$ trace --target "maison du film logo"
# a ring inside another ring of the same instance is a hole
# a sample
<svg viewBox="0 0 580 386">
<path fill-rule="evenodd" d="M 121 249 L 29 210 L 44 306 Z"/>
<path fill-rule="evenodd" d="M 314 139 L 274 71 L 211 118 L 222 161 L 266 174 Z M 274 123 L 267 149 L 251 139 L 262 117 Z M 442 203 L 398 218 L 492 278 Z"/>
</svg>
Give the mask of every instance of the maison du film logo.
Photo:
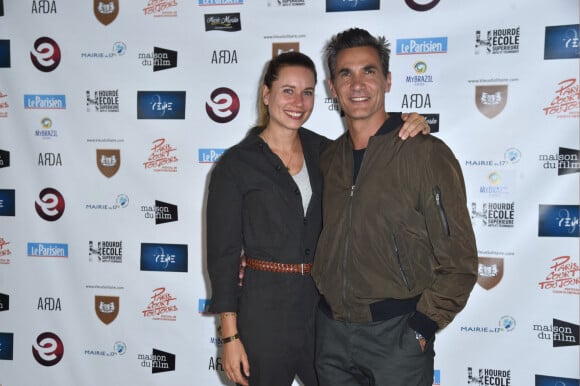
<svg viewBox="0 0 580 386">
<path fill-rule="evenodd" d="M 178 206 L 174 204 L 167 203 L 159 200 L 155 200 L 154 206 L 142 205 L 141 207 L 141 211 L 144 215 L 145 218 L 155 219 L 155 224 L 163 224 L 178 221 Z"/>
<path fill-rule="evenodd" d="M 532 327 L 533 332 L 537 334 L 537 339 L 542 340 L 552 341 L 552 347 L 558 347 L 579 346 L 579 325 L 553 318 L 552 324 L 545 325 L 543 324 L 534 324 Z"/>
<path fill-rule="evenodd" d="M 119 13 L 119 0 L 93 0 L 93 12 L 98 21 L 104 25 L 108 25 L 115 20 Z"/>
<path fill-rule="evenodd" d="M 91 262 L 95 260 L 101 263 L 122 263 L 123 259 L 123 242 L 120 240 L 108 240 L 96 241 L 90 240 L 88 247 L 89 261 Z"/>
<path fill-rule="evenodd" d="M 152 142 L 152 146 L 150 149 L 150 153 L 147 159 L 143 164 L 144 168 L 147 170 L 151 170 L 157 172 L 177 172 L 177 164 L 179 160 L 176 154 L 177 148 L 166 142 L 166 138 L 157 138 Z"/>
<path fill-rule="evenodd" d="M 554 293 L 559 294 L 563 294 L 580 295 L 580 266 L 577 262 L 572 260 L 570 256 L 565 255 L 552 258 L 548 272 L 544 279 L 538 283 L 541 290 L 549 290 Z"/>
<path fill-rule="evenodd" d="M 108 325 L 114 321 L 117 317 L 119 313 L 120 302 L 120 298 L 117 296 L 105 296 L 95 295 L 94 300 L 94 306 L 95 312 L 97 316 L 103 323 Z"/>
<path fill-rule="evenodd" d="M 5 168 L 10 167 L 10 151 L 6 150 L 0 149 L 0 168 Z"/>
<path fill-rule="evenodd" d="M 475 30 L 475 54 L 479 54 L 483 53 L 490 54 L 497 54 L 518 53 L 520 46 L 520 26 L 516 27 L 500 28 L 488 30 Z"/>
<path fill-rule="evenodd" d="M 143 317 L 152 319 L 153 320 L 176 321 L 176 317 L 175 313 L 179 310 L 175 302 L 177 299 L 164 287 L 160 287 L 153 290 L 149 302 L 144 310 L 142 310 Z"/>
<path fill-rule="evenodd" d="M 0 293 L 0 312 L 5 311 L 9 311 L 10 309 L 10 297 L 8 294 Z M 1 350 L 1 345 L 0 347 L 0 352 Z"/>
<path fill-rule="evenodd" d="M 168 49 L 159 47 L 154 47 L 153 52 L 141 53 L 138 54 L 138 58 L 142 66 L 147 67 L 152 67 L 154 72 L 165 70 L 177 67 L 178 52 L 173 50 Z"/>
<path fill-rule="evenodd" d="M 144 15 L 148 16 L 157 17 L 177 17 L 177 12 L 176 8 L 178 4 L 176 0 L 147 0 L 146 6 L 143 9 Z"/>
<path fill-rule="evenodd" d="M 100 112 L 104 113 L 109 112 L 119 112 L 119 89 L 112 89 L 108 90 L 86 90 L 86 112 Z"/>
<path fill-rule="evenodd" d="M 58 364 L 64 356 L 64 345 L 59 336 L 51 332 L 43 332 L 37 336 L 36 340 L 32 346 L 32 353 L 37 362 L 42 365 L 49 367 Z"/>
<path fill-rule="evenodd" d="M 547 116 L 555 116 L 558 118 L 576 118 L 580 117 L 580 85 L 577 84 L 577 78 L 569 78 L 559 82 L 555 91 L 554 92 L 555 95 L 549 105 L 543 108 L 544 114 Z"/>
<path fill-rule="evenodd" d="M 558 176 L 576 173 L 580 173 L 580 151 L 576 149 L 560 147 L 559 146 L 558 153 L 548 154 L 539 154 L 538 159 L 544 169 L 552 169 L 557 170 L 557 174 Z"/>
<path fill-rule="evenodd" d="M 137 358 L 140 362 L 140 366 L 146 368 L 151 368 L 152 374 L 171 371 L 175 371 L 176 365 L 176 355 L 171 353 L 165 352 L 157 349 L 153 349 L 151 354 L 138 354 Z"/>
</svg>

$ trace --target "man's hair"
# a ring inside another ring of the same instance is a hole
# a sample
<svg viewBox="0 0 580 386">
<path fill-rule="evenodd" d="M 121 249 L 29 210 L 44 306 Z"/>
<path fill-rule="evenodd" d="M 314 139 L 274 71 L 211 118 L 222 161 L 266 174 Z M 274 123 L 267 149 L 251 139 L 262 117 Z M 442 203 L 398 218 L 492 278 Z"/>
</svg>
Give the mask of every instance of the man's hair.
<svg viewBox="0 0 580 386">
<path fill-rule="evenodd" d="M 329 40 L 324 49 L 324 54 L 330 75 L 331 80 L 335 79 L 336 62 L 338 54 L 343 49 L 368 46 L 374 48 L 377 52 L 381 61 L 382 71 L 386 78 L 389 71 L 390 47 L 390 43 L 386 40 L 384 36 L 373 36 L 366 30 L 358 28 L 351 28 L 335 35 Z"/>
<path fill-rule="evenodd" d="M 268 62 L 266 66 L 262 80 L 260 89 L 258 93 L 258 119 L 257 126 L 265 128 L 269 121 L 268 107 L 263 102 L 262 93 L 262 87 L 265 86 L 270 90 L 274 81 L 278 79 L 281 69 L 287 67 L 303 67 L 313 72 L 315 85 L 317 81 L 317 74 L 315 65 L 311 59 L 305 54 L 295 51 L 285 52 L 275 57 Z"/>
</svg>

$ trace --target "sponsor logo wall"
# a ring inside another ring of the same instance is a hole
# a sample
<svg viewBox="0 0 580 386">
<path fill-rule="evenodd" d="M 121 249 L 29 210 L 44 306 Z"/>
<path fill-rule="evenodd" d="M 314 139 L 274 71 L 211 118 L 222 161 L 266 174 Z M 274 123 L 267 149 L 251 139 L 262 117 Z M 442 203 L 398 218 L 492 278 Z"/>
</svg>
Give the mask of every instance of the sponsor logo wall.
<svg viewBox="0 0 580 386">
<path fill-rule="evenodd" d="M 563 0 L 530 3 L 523 0 L 492 0 L 486 4 L 431 0 L 322 0 L 98 0 L 88 1 L 40 0 L 0 1 L 0 385 L 224 385 L 219 319 L 207 312 L 211 299 L 205 265 L 203 216 L 207 181 L 213 165 L 228 148 L 242 139 L 257 117 L 256 104 L 260 76 L 267 60 L 285 51 L 301 51 L 312 57 L 318 69 L 315 110 L 306 126 L 334 139 L 344 131 L 338 101 L 327 93 L 321 48 L 332 34 L 354 25 L 385 36 L 391 43 L 392 87 L 386 102 L 388 111 L 416 111 L 426 116 L 434 135 L 444 140 L 455 152 L 465 177 L 468 209 L 477 238 L 479 259 L 478 280 L 466 309 L 437 336 L 433 385 L 578 386 L 580 304 L 579 217 L 580 39 L 578 2 Z"/>
</svg>

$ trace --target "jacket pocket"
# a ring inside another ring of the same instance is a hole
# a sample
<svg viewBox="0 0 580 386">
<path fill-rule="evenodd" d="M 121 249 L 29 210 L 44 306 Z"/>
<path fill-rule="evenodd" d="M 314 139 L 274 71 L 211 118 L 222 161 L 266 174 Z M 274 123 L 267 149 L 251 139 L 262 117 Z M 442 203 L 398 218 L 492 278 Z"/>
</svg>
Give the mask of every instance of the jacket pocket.
<svg viewBox="0 0 580 386">
<path fill-rule="evenodd" d="M 392 237 L 393 249 L 396 260 L 397 265 L 403 282 L 407 290 L 410 291 L 412 290 L 411 283 L 410 284 L 408 270 L 410 269 L 408 264 L 403 264 L 402 255 L 402 251 L 399 245 L 396 234 L 393 234 Z"/>
<path fill-rule="evenodd" d="M 433 194 L 435 201 L 436 206 L 438 211 L 442 227 L 443 227 L 443 231 L 446 236 L 450 236 L 450 229 L 443 203 L 441 191 L 439 187 L 435 186 L 433 189 Z"/>
</svg>

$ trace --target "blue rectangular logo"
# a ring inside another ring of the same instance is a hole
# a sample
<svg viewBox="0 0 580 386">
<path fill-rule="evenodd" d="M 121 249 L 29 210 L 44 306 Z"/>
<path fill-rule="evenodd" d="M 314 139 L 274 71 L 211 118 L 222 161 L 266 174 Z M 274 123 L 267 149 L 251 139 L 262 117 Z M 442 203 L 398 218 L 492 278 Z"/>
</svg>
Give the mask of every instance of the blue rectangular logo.
<svg viewBox="0 0 580 386">
<path fill-rule="evenodd" d="M 579 226 L 579 205 L 543 205 L 539 204 L 539 219 L 538 236 L 555 237 L 580 237 Z"/>
<path fill-rule="evenodd" d="M 580 46 L 579 37 L 580 31 L 579 24 L 571 25 L 547 26 L 545 29 L 544 59 L 575 59 L 580 58 Z"/>
<path fill-rule="evenodd" d="M 28 256 L 35 257 L 68 257 L 68 244 L 56 243 L 33 243 L 29 242 L 27 245 L 27 252 Z"/>
<path fill-rule="evenodd" d="M 201 313 L 207 313 L 209 312 L 209 308 L 211 301 L 210 299 L 199 299 L 198 302 L 198 312 Z"/>
<path fill-rule="evenodd" d="M 326 0 L 326 12 L 342 12 L 355 11 L 376 10 L 380 10 L 380 0 Z"/>
<path fill-rule="evenodd" d="M 207 6 L 226 5 L 243 5 L 245 1 L 241 0 L 198 0 L 198 5 L 201 6 Z"/>
<path fill-rule="evenodd" d="M 10 40 L 0 40 L 0 68 L 10 68 L 11 66 L 10 45 Z"/>
<path fill-rule="evenodd" d="M 13 333 L 8 333 L 0 332 L 0 360 L 13 360 L 13 347 L 14 341 Z"/>
<path fill-rule="evenodd" d="M 535 386 L 580 386 L 580 380 L 578 379 L 567 378 L 555 376 L 539 375 L 535 375 Z"/>
<path fill-rule="evenodd" d="M 441 385 L 440 380 L 440 371 L 439 369 L 435 369 L 434 371 L 433 382 L 433 386 L 437 385 Z"/>
<path fill-rule="evenodd" d="M 66 109 L 66 95 L 34 94 L 24 94 L 24 109 Z"/>
<path fill-rule="evenodd" d="M 199 163 L 212 163 L 216 162 L 219 158 L 225 151 L 227 149 L 211 149 L 207 148 L 203 149 L 202 148 L 198 149 L 198 159 Z"/>
<path fill-rule="evenodd" d="M 171 244 L 149 243 L 141 243 L 141 248 L 140 267 L 141 271 L 154 271 L 177 272 L 188 272 L 188 249 L 186 244 Z"/>
<path fill-rule="evenodd" d="M 396 44 L 396 54 L 399 55 L 426 54 L 447 53 L 448 47 L 448 37 L 430 37 L 428 38 L 419 38 L 397 39 Z"/>
<path fill-rule="evenodd" d="M 15 189 L 0 189 L 0 216 L 15 216 Z"/>
<path fill-rule="evenodd" d="M 137 119 L 185 119 L 186 93 L 185 91 L 137 91 Z"/>
</svg>

